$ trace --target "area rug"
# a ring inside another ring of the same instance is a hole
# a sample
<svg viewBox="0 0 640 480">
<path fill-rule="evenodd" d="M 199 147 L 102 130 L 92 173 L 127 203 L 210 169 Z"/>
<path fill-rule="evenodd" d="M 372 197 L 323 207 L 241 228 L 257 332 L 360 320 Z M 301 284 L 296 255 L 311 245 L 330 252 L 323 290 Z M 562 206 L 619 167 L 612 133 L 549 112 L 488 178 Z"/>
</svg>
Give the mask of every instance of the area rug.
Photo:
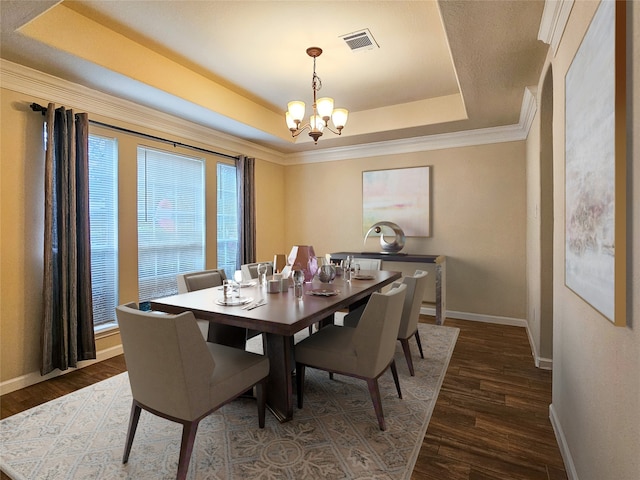
<svg viewBox="0 0 640 480">
<path fill-rule="evenodd" d="M 215 412 L 200 423 L 188 474 L 189 479 L 249 480 L 314 479 L 410 479 L 458 334 L 458 328 L 419 324 L 425 357 L 421 360 L 413 343 L 415 377 L 410 376 L 401 348 L 396 349 L 396 360 L 404 399 L 398 398 L 390 371 L 379 379 L 387 430 L 380 432 L 365 381 L 338 375 L 330 381 L 328 373 L 307 369 L 304 409 L 294 409 L 294 420 L 281 424 L 268 411 L 265 429 L 258 429 L 256 402 L 251 399 L 238 399 Z M 124 373 L 0 421 L 0 468 L 15 480 L 40 479 L 172 479 L 176 476 L 181 426 L 143 411 L 127 466 L 121 463 L 131 404 L 131 395 L 127 374 Z"/>
</svg>

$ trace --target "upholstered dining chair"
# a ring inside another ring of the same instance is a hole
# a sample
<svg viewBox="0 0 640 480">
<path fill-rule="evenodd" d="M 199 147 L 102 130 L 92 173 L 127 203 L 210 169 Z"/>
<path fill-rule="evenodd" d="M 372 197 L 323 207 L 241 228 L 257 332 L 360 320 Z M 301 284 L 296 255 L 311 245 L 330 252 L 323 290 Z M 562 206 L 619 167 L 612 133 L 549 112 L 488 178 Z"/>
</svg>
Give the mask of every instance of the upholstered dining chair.
<svg viewBox="0 0 640 480">
<path fill-rule="evenodd" d="M 241 269 L 243 278 L 243 281 L 247 281 L 258 278 L 257 266 L 261 263 L 266 263 L 268 266 L 266 275 L 269 276 L 273 275 L 273 264 L 270 262 L 258 262 L 254 263 L 245 264 L 241 265 Z"/>
<path fill-rule="evenodd" d="M 295 349 L 298 407 L 303 408 L 305 367 L 310 367 L 366 380 L 373 403 L 380 430 L 386 430 L 378 384 L 378 379 L 387 369 L 391 369 L 399 398 L 402 396 L 394 358 L 395 346 L 407 286 L 403 284 L 399 284 L 385 293 L 373 293 L 368 302 L 356 327 L 350 328 L 328 325 L 309 337 L 296 344 Z"/>
<path fill-rule="evenodd" d="M 361 270 L 381 270 L 382 261 L 379 259 L 359 258 L 354 258 L 353 263 L 359 264 Z"/>
<path fill-rule="evenodd" d="M 223 345 L 205 342 L 200 333 L 193 312 L 185 312 L 179 315 L 159 314 L 155 312 L 143 312 L 137 309 L 135 304 L 117 306 L 116 311 L 133 400 L 123 459 L 123 464 L 128 462 L 134 438 L 142 409 L 168 420 L 182 424 L 183 430 L 178 463 L 177 480 L 186 478 L 199 422 L 211 413 L 255 386 L 258 406 L 258 425 L 263 429 L 265 422 L 265 391 L 270 362 L 266 357 Z"/>
<path fill-rule="evenodd" d="M 243 328 L 209 322 L 205 320 L 197 320 L 201 331 L 205 339 L 210 342 L 218 343 L 244 349 L 247 336 L 247 331 Z M 179 274 L 176 277 L 178 288 L 178 293 L 185 293 L 198 290 L 220 286 L 227 278 L 223 269 L 211 269 L 210 270 L 198 271 Z"/>
<path fill-rule="evenodd" d="M 404 276 L 402 283 L 407 285 L 406 293 L 398 335 L 407 363 L 411 377 L 415 375 L 414 367 L 409 342 L 410 337 L 415 337 L 421 358 L 424 359 L 424 355 L 418 330 L 418 324 L 421 305 L 427 285 L 427 276 L 428 272 L 420 270 L 416 270 L 413 276 Z M 344 317 L 344 326 L 349 327 L 355 327 L 363 310 L 355 310 Z"/>
<path fill-rule="evenodd" d="M 212 269 L 210 270 L 197 271 L 179 274 L 176 277 L 179 293 L 184 293 L 197 290 L 219 286 L 223 284 L 223 281 L 227 279 L 226 272 L 222 269 Z"/>
</svg>

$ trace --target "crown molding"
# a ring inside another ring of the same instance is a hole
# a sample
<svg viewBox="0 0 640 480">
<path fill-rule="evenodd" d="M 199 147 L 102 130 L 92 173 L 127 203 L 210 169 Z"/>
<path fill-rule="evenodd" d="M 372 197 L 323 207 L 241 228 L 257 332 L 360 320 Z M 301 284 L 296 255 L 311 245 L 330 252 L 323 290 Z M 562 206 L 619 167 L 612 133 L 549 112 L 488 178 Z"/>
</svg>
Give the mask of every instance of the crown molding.
<svg viewBox="0 0 640 480">
<path fill-rule="evenodd" d="M 574 1 L 575 0 L 546 0 L 544 6 L 543 13 L 538 34 L 538 39 L 550 45 L 554 56 L 566 26 Z"/>
<path fill-rule="evenodd" d="M 79 85 L 19 64 L 0 59 L 0 87 L 41 98 L 48 99 L 71 108 L 83 110 L 145 129 L 152 129 L 168 135 L 170 139 L 177 136 L 237 155 L 241 154 L 258 158 L 276 163 L 282 163 L 282 153 L 217 131 L 138 104 Z"/>
<path fill-rule="evenodd" d="M 525 138 L 527 137 L 537 111 L 537 87 L 533 86 L 525 87 L 522 104 L 519 125 L 523 130 L 525 134 Z"/>
<path fill-rule="evenodd" d="M 170 136 L 175 136 L 228 152 L 233 155 L 242 154 L 281 165 L 289 165 L 335 161 L 470 146 L 525 140 L 535 113 L 535 97 L 530 88 L 525 89 L 519 124 L 459 132 L 372 143 L 361 145 L 332 148 L 286 154 L 253 143 L 158 111 L 147 107 L 82 86 L 24 66 L 0 59 L 0 87 L 41 98 L 50 99 L 73 108 L 80 109 L 145 129 L 152 129 Z"/>
<path fill-rule="evenodd" d="M 407 139 L 371 143 L 364 145 L 342 147 L 289 154 L 284 156 L 286 164 L 319 163 L 331 161 L 340 161 L 358 158 L 381 156 L 386 156 L 394 154 L 411 153 L 461 147 L 518 141 L 526 139 L 536 113 L 537 107 L 535 95 L 536 87 L 527 87 L 524 91 L 519 124 L 419 137 Z"/>
</svg>

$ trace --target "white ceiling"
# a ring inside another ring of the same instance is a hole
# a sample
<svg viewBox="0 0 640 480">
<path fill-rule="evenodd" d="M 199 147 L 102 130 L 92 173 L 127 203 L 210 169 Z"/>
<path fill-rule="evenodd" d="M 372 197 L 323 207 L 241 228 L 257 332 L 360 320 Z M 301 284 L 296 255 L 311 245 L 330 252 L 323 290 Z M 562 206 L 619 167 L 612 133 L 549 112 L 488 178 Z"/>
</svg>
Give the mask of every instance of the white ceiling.
<svg viewBox="0 0 640 480">
<path fill-rule="evenodd" d="M 525 86 L 536 85 L 548 46 L 537 39 L 544 0 L 382 1 L 131 1 L 127 0 L 29 1 L 1 1 L 1 58 L 163 111 L 284 153 L 518 124 Z M 315 146 L 305 133 L 293 140 L 283 120 L 288 100 L 304 100 L 309 111 L 312 97 L 311 84 L 313 61 L 304 51 L 312 45 L 324 49 L 317 61 L 317 72 L 324 84 L 320 96 L 332 96 L 338 105 L 350 109 L 350 118 L 341 138 L 327 132 Z M 353 52 L 340 36 L 368 28 L 380 48 Z"/>
</svg>

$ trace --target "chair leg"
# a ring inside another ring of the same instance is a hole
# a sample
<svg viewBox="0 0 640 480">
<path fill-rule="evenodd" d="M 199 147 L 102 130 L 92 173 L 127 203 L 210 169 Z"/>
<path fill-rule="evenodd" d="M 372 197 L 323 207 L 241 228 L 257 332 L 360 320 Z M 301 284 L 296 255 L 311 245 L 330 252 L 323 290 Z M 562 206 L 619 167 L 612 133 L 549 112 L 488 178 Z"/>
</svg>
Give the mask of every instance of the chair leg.
<svg viewBox="0 0 640 480">
<path fill-rule="evenodd" d="M 265 393 L 267 380 L 265 378 L 256 384 L 255 388 L 256 392 L 256 396 L 258 409 L 259 421 L 259 428 L 264 428 L 265 424 L 265 410 L 266 398 Z"/>
<path fill-rule="evenodd" d="M 415 338 L 418 346 L 421 358 L 424 359 L 424 356 L 420 338 L 419 333 L 416 329 L 415 336 Z"/>
<path fill-rule="evenodd" d="M 385 428 L 385 423 L 382 408 L 380 393 L 376 377 L 371 379 L 367 379 L 367 383 L 368 387 L 379 424 L 380 430 L 384 431 L 386 427 Z"/>
<path fill-rule="evenodd" d="M 303 395 L 304 387 L 305 369 L 305 365 L 300 363 L 296 363 L 296 380 L 297 386 L 298 408 L 301 409 L 303 408 Z"/>
<path fill-rule="evenodd" d="M 402 395 L 400 386 L 399 379 L 395 362 L 395 360 L 392 360 L 390 364 L 391 371 L 394 379 L 394 383 L 395 383 L 399 398 L 402 399 Z"/>
<path fill-rule="evenodd" d="M 134 399 L 132 405 L 128 430 L 123 458 L 122 463 L 125 464 L 129 461 L 128 460 L 132 446 L 133 441 L 137 427 L 141 412 L 141 408 Z"/>
<path fill-rule="evenodd" d="M 399 339 L 402 346 L 407 363 L 409 371 L 411 376 L 414 376 L 414 368 L 411 355 L 410 347 L 407 339 Z"/>
<path fill-rule="evenodd" d="M 176 478 L 178 480 L 183 480 L 187 478 L 188 469 L 197 431 L 199 421 L 193 421 L 184 423 L 182 437 L 178 466 L 178 470 Z"/>
</svg>

